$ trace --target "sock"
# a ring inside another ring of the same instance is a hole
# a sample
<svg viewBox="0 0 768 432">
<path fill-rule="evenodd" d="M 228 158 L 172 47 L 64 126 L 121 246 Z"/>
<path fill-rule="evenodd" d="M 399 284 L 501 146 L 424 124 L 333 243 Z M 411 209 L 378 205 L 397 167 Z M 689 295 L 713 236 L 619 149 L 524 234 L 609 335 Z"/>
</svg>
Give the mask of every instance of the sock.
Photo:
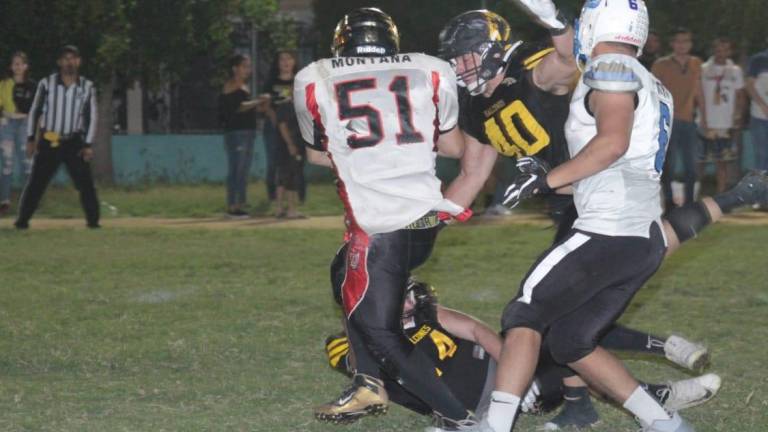
<svg viewBox="0 0 768 432">
<path fill-rule="evenodd" d="M 495 432 L 505 432 L 510 431 L 520 404 L 520 397 L 514 395 L 509 393 L 498 391 L 493 391 L 491 395 L 491 400 L 488 412 L 488 422 Z"/>
<path fill-rule="evenodd" d="M 670 386 L 665 384 L 653 384 L 641 383 L 641 387 L 642 385 L 648 393 L 662 405 L 666 402 L 670 395 Z"/>
<path fill-rule="evenodd" d="M 600 340 L 599 345 L 605 349 L 614 350 L 647 353 L 664 356 L 665 339 L 649 334 L 618 325 L 614 325 L 609 330 Z"/>
<path fill-rule="evenodd" d="M 566 403 L 581 404 L 591 404 L 591 400 L 589 396 L 589 391 L 587 387 L 576 387 L 564 386 L 564 398 Z"/>
<path fill-rule="evenodd" d="M 648 425 L 652 425 L 656 420 L 667 420 L 671 419 L 670 414 L 652 397 L 644 390 L 642 386 L 638 386 L 629 398 L 624 402 L 623 407 L 629 411 L 637 417 L 643 422 Z"/>
</svg>

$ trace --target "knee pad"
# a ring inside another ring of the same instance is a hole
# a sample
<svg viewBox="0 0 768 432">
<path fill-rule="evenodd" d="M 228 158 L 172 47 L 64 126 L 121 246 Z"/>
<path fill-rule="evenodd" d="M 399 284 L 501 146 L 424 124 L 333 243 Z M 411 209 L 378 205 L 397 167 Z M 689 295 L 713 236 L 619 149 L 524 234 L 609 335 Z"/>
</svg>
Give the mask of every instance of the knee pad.
<svg viewBox="0 0 768 432">
<path fill-rule="evenodd" d="M 529 328 L 543 334 L 546 328 L 546 324 L 539 318 L 539 314 L 528 304 L 512 299 L 507 305 L 502 313 L 501 322 L 502 333 L 504 334 L 509 330 L 519 327 Z"/>
<path fill-rule="evenodd" d="M 597 345 L 597 335 L 580 333 L 578 329 L 572 329 L 564 330 L 556 328 L 552 328 L 547 336 L 549 344 L 550 353 L 555 362 L 562 365 L 566 365 L 578 361 L 593 352 Z"/>
<path fill-rule="evenodd" d="M 711 223 L 711 217 L 708 210 L 704 204 L 700 202 L 694 202 L 672 210 L 667 214 L 666 218 L 681 243 L 695 237 L 703 228 Z"/>
</svg>

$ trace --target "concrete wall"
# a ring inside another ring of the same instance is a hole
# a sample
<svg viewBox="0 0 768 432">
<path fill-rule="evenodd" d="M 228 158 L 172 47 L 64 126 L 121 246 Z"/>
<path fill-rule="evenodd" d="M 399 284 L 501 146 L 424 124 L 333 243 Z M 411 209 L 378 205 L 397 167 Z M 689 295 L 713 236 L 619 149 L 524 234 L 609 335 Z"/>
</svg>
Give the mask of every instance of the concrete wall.
<svg viewBox="0 0 768 432">
<path fill-rule="evenodd" d="M 182 183 L 221 182 L 226 178 L 227 164 L 222 135 L 122 135 L 113 137 L 113 159 L 116 185 L 125 185 L 157 182 Z M 266 165 L 264 144 L 261 135 L 257 135 L 251 172 L 252 179 L 264 178 Z M 443 160 L 438 162 L 438 172 L 442 179 L 449 179 L 456 175 L 458 167 L 455 161 Z M 754 155 L 748 132 L 744 139 L 743 167 L 748 168 L 754 167 Z M 328 169 L 307 165 L 307 175 L 312 179 L 331 179 Z M 66 174 L 62 168 L 54 181 L 58 183 L 67 181 Z"/>
</svg>

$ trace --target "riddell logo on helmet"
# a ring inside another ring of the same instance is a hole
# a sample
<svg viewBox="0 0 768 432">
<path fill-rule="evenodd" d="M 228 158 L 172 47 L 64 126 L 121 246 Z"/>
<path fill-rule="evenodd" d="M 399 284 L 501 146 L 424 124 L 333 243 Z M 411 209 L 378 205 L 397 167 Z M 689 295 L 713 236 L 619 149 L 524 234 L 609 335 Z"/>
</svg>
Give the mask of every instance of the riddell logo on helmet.
<svg viewBox="0 0 768 432">
<path fill-rule="evenodd" d="M 617 41 L 622 42 L 633 43 L 638 44 L 643 42 L 638 38 L 632 36 L 626 35 L 619 35 L 614 37 L 614 40 Z"/>
<path fill-rule="evenodd" d="M 356 50 L 357 55 L 358 54 L 370 54 L 368 53 L 380 54 L 382 55 L 386 53 L 386 52 L 385 48 L 374 46 L 359 46 Z"/>
</svg>

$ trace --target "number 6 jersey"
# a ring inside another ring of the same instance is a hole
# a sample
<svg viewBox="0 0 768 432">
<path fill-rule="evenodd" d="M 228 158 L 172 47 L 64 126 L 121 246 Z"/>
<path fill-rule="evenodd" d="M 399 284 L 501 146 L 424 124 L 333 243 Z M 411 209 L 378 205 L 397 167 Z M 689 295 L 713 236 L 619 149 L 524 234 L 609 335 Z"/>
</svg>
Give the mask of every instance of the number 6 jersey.
<svg viewBox="0 0 768 432">
<path fill-rule="evenodd" d="M 441 182 L 435 175 L 436 141 L 440 133 L 453 129 L 457 125 L 458 109 L 455 74 L 446 62 L 424 54 L 412 53 L 378 57 L 341 57 L 319 60 L 304 68 L 296 77 L 294 87 L 294 102 L 303 138 L 312 149 L 329 153 L 339 181 L 339 194 L 345 205 L 348 220 L 370 234 L 389 232 L 403 228 L 433 209 L 449 210 L 441 192 Z"/>
<path fill-rule="evenodd" d="M 574 183 L 574 200 L 579 214 L 573 228 L 604 235 L 649 237 L 649 228 L 654 221 L 660 223 L 661 214 L 660 179 L 672 126 L 673 101 L 671 93 L 633 57 L 620 54 L 604 54 L 593 59 L 589 62 L 572 98 L 569 117 L 565 129 L 571 156 L 575 156 L 586 147 L 597 134 L 597 123 L 588 106 L 589 95 L 592 91 L 636 93 L 636 107 L 634 113 L 634 121 L 628 149 L 622 156 L 607 168 L 591 176 Z"/>
</svg>

